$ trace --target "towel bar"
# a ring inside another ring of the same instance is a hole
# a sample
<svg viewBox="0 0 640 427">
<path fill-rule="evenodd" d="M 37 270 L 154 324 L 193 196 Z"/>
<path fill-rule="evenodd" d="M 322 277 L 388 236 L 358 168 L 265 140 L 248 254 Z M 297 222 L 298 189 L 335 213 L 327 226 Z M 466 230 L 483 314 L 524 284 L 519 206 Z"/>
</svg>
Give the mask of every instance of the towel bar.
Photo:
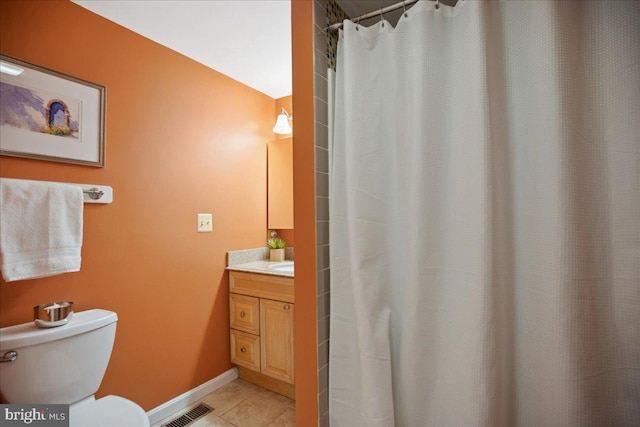
<svg viewBox="0 0 640 427">
<path fill-rule="evenodd" d="M 112 187 L 108 186 L 99 185 L 93 184 L 83 184 L 77 183 L 61 182 L 64 184 L 80 186 L 82 190 L 83 194 L 84 203 L 109 204 L 113 202 L 113 191 Z"/>
<path fill-rule="evenodd" d="M 63 184 L 73 185 L 81 187 L 83 195 L 84 203 L 97 204 L 109 204 L 113 202 L 113 191 L 112 187 L 108 186 L 92 184 L 71 183 L 67 182 L 60 182 Z"/>
<path fill-rule="evenodd" d="M 82 189 L 83 194 L 84 198 L 84 203 L 101 204 L 108 204 L 113 202 L 113 191 L 112 187 L 94 184 L 64 183 L 66 184 L 79 185 Z"/>
<path fill-rule="evenodd" d="M 98 189 L 94 187 L 87 190 L 83 190 L 83 194 L 88 194 L 91 199 L 95 200 L 99 200 L 104 195 L 103 191 Z"/>
</svg>

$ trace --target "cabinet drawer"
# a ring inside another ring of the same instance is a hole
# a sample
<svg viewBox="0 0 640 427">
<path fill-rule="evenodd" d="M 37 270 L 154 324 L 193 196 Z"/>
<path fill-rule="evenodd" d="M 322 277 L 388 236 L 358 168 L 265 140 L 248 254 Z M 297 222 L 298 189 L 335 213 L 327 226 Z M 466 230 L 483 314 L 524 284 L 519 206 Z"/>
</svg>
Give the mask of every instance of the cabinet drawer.
<svg viewBox="0 0 640 427">
<path fill-rule="evenodd" d="M 258 371 L 260 370 L 260 341 L 259 336 L 236 330 L 231 330 L 231 362 L 250 369 Z"/>
<path fill-rule="evenodd" d="M 231 328 L 254 334 L 259 335 L 260 331 L 259 324 L 259 298 L 235 294 L 231 293 L 230 296 L 230 326 Z"/>
</svg>

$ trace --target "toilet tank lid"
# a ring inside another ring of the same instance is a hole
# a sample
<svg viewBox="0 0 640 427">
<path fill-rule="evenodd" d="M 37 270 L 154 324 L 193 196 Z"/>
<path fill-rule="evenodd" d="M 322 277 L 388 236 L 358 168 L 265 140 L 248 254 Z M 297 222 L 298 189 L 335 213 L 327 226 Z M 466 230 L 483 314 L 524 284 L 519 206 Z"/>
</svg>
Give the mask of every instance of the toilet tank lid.
<svg viewBox="0 0 640 427">
<path fill-rule="evenodd" d="M 87 311 L 76 312 L 66 325 L 45 329 L 39 328 L 32 322 L 25 323 L 4 328 L 0 328 L 0 351 L 4 351 L 54 341 L 100 328 L 115 322 L 118 320 L 116 312 L 100 309 L 85 310 Z"/>
</svg>

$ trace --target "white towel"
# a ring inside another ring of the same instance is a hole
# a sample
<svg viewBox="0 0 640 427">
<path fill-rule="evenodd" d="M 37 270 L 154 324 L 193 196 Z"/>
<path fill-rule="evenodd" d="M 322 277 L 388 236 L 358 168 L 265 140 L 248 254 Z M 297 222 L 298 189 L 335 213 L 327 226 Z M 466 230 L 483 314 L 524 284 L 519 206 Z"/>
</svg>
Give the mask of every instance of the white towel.
<svg viewBox="0 0 640 427">
<path fill-rule="evenodd" d="M 6 282 L 44 277 L 80 270 L 83 229 L 83 194 L 80 186 L 50 182 L 0 178 L 0 267 Z"/>
</svg>

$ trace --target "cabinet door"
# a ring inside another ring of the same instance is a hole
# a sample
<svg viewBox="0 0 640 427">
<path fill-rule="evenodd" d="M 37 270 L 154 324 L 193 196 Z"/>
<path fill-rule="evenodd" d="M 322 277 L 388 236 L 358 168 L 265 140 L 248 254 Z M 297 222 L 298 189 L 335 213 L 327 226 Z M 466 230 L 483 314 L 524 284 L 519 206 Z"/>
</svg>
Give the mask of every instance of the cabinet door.
<svg viewBox="0 0 640 427">
<path fill-rule="evenodd" d="M 262 299 L 260 300 L 261 346 L 261 371 L 262 373 L 289 383 L 294 383 L 294 373 L 293 334 L 294 304 L 290 303 Z"/>
</svg>

